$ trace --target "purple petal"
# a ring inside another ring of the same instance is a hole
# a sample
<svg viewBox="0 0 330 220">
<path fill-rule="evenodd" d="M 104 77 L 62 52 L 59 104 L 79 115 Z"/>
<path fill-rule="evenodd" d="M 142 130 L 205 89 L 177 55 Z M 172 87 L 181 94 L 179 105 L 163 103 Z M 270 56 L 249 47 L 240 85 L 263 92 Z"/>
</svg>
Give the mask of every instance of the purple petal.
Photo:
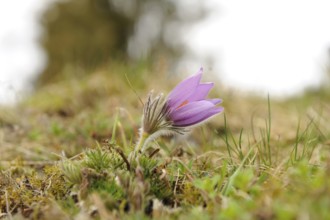
<svg viewBox="0 0 330 220">
<path fill-rule="evenodd" d="M 214 108 L 200 114 L 187 119 L 175 122 L 175 125 L 179 127 L 183 127 L 196 125 L 204 121 L 217 114 L 222 112 L 225 109 L 222 107 L 214 107 Z"/>
<path fill-rule="evenodd" d="M 210 102 L 211 102 L 215 105 L 222 103 L 222 99 L 205 99 Z"/>
<path fill-rule="evenodd" d="M 197 88 L 193 94 L 187 99 L 189 102 L 196 101 L 204 100 L 207 96 L 212 87 L 213 87 L 214 83 L 200 83 Z"/>
<path fill-rule="evenodd" d="M 210 102 L 203 100 L 201 101 L 199 101 L 191 102 L 177 109 L 176 109 L 170 113 L 170 118 L 174 121 L 182 120 L 190 117 L 196 114 L 200 114 L 200 113 L 205 111 L 209 109 L 214 107 L 214 104 Z"/>
<path fill-rule="evenodd" d="M 169 107 L 175 109 L 181 105 L 184 102 L 193 94 L 194 94 L 198 86 L 202 76 L 203 69 L 201 68 L 198 72 L 198 73 L 184 80 L 177 85 L 171 92 L 168 96 L 168 103 Z"/>
<path fill-rule="evenodd" d="M 174 124 L 174 125 L 183 127 L 186 126 L 190 126 L 199 123 L 212 116 L 223 111 L 223 107 L 217 107 L 212 103 L 208 101 L 202 100 L 203 101 L 198 101 L 189 103 L 186 105 L 174 111 L 170 114 L 170 117 Z"/>
</svg>

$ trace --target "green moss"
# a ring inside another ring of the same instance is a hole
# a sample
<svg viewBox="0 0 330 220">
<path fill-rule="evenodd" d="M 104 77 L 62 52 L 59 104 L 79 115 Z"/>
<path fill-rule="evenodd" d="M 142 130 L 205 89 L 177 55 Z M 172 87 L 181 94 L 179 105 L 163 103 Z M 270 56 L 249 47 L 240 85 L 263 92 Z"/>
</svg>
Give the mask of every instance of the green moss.
<svg viewBox="0 0 330 220">
<path fill-rule="evenodd" d="M 101 179 L 99 180 L 95 180 L 90 184 L 89 191 L 92 192 L 97 192 L 101 194 L 99 195 L 106 197 L 110 197 L 114 199 L 115 200 L 120 200 L 125 198 L 125 193 L 123 188 L 118 185 L 114 179 L 110 180 L 112 179 L 103 180 L 105 179 Z"/>
</svg>

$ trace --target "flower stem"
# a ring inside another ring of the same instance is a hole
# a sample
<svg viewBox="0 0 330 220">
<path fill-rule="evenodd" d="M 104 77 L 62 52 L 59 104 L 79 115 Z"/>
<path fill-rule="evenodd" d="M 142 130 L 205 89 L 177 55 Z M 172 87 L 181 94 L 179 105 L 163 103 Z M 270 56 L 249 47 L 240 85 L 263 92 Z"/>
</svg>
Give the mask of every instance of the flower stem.
<svg viewBox="0 0 330 220">
<path fill-rule="evenodd" d="M 149 137 L 149 134 L 143 131 L 142 131 L 139 139 L 137 144 L 136 145 L 134 150 L 136 153 L 140 151 L 143 147 L 145 144 L 146 139 Z"/>
<path fill-rule="evenodd" d="M 135 146 L 134 150 L 130 153 L 129 157 L 129 161 L 132 162 L 132 161 L 137 159 L 138 157 L 139 151 L 141 151 L 146 143 L 146 141 L 149 136 L 150 135 L 146 132 L 145 132 L 142 130 L 138 141 L 136 145 Z"/>
</svg>

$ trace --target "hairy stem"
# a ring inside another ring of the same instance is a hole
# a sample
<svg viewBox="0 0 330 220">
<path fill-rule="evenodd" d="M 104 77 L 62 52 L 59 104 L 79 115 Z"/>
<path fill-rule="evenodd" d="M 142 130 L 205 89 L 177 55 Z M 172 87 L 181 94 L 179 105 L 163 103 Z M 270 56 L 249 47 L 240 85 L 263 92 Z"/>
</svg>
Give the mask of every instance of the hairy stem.
<svg viewBox="0 0 330 220">
<path fill-rule="evenodd" d="M 146 132 L 145 132 L 142 130 L 141 129 L 141 133 L 137 143 L 135 146 L 134 150 L 130 153 L 129 157 L 129 161 L 132 162 L 132 161 L 137 159 L 138 157 L 139 152 L 141 151 L 146 143 L 146 141 L 150 135 Z"/>
<path fill-rule="evenodd" d="M 149 136 L 150 135 L 146 132 L 142 131 L 138 141 L 136 145 L 134 150 L 136 153 L 140 151 L 140 150 L 144 148 L 145 142 L 146 140 Z"/>
</svg>

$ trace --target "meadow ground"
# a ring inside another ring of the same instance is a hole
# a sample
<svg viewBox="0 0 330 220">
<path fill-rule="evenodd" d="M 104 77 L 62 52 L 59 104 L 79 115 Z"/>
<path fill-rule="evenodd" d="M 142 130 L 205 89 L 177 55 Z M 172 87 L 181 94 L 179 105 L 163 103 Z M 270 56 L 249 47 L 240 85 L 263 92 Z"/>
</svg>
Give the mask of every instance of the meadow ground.
<svg viewBox="0 0 330 220">
<path fill-rule="evenodd" d="M 138 137 L 138 130 L 141 122 L 142 106 L 137 94 L 145 101 L 150 90 L 167 93 L 181 80 L 168 76 L 165 68 L 128 67 L 122 64 L 112 64 L 92 74 L 78 79 L 70 78 L 47 85 L 39 89 L 31 96 L 15 107 L 0 108 L 0 219 L 120 219 L 326 219 L 330 219 L 330 128 L 329 124 L 330 106 L 330 92 L 325 88 L 308 92 L 302 96 L 285 100 L 268 99 L 239 93 L 225 88 L 218 82 L 209 96 L 222 98 L 225 112 L 184 136 L 160 138 L 150 144 L 150 148 L 140 157 L 139 161 L 130 163 L 127 159 Z"/>
</svg>

